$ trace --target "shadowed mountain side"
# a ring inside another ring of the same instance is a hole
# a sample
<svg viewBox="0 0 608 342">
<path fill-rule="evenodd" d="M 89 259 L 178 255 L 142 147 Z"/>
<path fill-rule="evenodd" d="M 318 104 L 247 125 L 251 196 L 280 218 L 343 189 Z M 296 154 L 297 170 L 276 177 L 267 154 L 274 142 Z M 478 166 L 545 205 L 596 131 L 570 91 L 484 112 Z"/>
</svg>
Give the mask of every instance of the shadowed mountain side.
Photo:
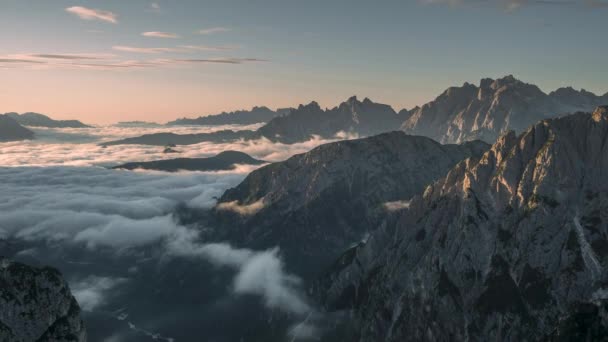
<svg viewBox="0 0 608 342">
<path fill-rule="evenodd" d="M 373 233 L 368 241 L 345 254 L 319 283 L 319 295 L 330 310 L 354 309 L 355 341 L 408 341 L 431 340 L 511 341 L 520 340 L 596 341 L 605 340 L 608 323 L 605 315 L 608 302 L 608 173 L 608 106 L 592 113 L 582 113 L 538 122 L 518 137 L 512 132 L 502 136 L 480 159 L 471 158 L 460 163 L 446 175 L 413 199 L 408 210 L 402 213 L 396 224 L 389 222 Z"/>
<path fill-rule="evenodd" d="M 154 170 L 170 172 L 176 172 L 181 170 L 190 171 L 212 171 L 233 170 L 237 164 L 244 165 L 260 165 L 267 162 L 255 159 L 244 153 L 236 151 L 226 151 L 220 153 L 215 156 L 206 158 L 182 158 L 163 160 L 144 162 L 136 162 L 128 163 L 114 167 L 112 169 L 122 169 L 133 170 L 137 169 Z"/>
<path fill-rule="evenodd" d="M 0 142 L 13 141 L 25 140 L 34 138 L 34 132 L 22 126 L 16 121 L 8 115 L 0 115 Z"/>
<path fill-rule="evenodd" d="M 45 115 L 37 113 L 28 112 L 28 113 L 19 114 L 17 113 L 9 113 L 5 114 L 15 119 L 20 125 L 36 127 L 59 128 L 91 128 L 91 126 L 86 125 L 81 122 L 77 120 L 55 120 Z"/>
<path fill-rule="evenodd" d="M 257 249 L 279 246 L 288 259 L 287 264 L 302 275 L 308 276 L 316 273 L 348 247 L 364 239 L 365 235 L 376 227 L 379 220 L 390 212 L 406 207 L 411 197 L 424 190 L 426 185 L 441 177 L 458 162 L 468 157 L 481 155 L 489 145 L 482 142 L 473 142 L 462 145 L 442 145 L 426 137 L 409 136 L 402 132 L 391 132 L 368 138 L 326 144 L 282 162 L 272 164 L 254 171 L 237 187 L 226 191 L 216 205 L 213 215 L 216 222 L 220 227 L 216 239 L 227 240 L 242 246 Z"/>
</svg>

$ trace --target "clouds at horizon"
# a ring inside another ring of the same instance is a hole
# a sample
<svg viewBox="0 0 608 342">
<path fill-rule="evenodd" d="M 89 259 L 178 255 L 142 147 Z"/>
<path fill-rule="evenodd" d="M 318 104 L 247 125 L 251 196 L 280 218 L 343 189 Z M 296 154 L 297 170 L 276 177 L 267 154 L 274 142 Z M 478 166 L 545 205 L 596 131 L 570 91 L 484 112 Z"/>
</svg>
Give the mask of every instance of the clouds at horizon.
<svg viewBox="0 0 608 342">
<path fill-rule="evenodd" d="M 158 133 L 170 131 L 177 134 L 186 134 L 207 133 L 224 129 L 239 130 L 245 129 L 252 130 L 259 128 L 261 124 L 242 126 L 229 125 L 223 126 L 175 126 L 170 128 L 162 126 L 140 127 L 101 126 L 91 129 L 59 129 L 31 128 L 36 134 L 35 140 L 0 143 L 0 165 L 5 166 L 97 166 L 110 167 L 129 162 L 140 162 L 181 157 L 188 158 L 201 158 L 213 156 L 224 151 L 231 150 L 244 152 L 257 159 L 273 162 L 285 160 L 295 154 L 304 153 L 317 146 L 338 140 L 356 138 L 356 136 L 340 136 L 333 139 L 322 139 L 316 136 L 307 141 L 291 144 L 274 143 L 264 138 L 256 140 L 242 140 L 226 143 L 217 143 L 207 142 L 191 145 L 178 146 L 179 154 L 169 156 L 163 152 L 164 147 L 144 145 L 120 145 L 103 148 L 99 145 L 103 142 L 122 139 L 138 135 Z M 246 173 L 260 166 L 248 166 L 235 170 L 235 172 Z"/>
</svg>

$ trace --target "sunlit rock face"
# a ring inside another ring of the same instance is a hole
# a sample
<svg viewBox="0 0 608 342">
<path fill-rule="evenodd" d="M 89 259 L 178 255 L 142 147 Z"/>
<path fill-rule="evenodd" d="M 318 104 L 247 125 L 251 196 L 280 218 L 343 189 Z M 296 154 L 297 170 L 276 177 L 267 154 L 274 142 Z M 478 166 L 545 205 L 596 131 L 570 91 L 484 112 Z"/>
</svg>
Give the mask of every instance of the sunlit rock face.
<svg viewBox="0 0 608 342">
<path fill-rule="evenodd" d="M 434 100 L 417 109 L 411 110 L 401 128 L 408 133 L 428 136 L 443 143 L 455 143 L 475 139 L 480 139 L 493 144 L 501 134 L 513 129 L 518 134 L 537 121 L 582 111 L 591 111 L 598 106 L 608 104 L 608 96 L 598 96 L 584 90 L 578 91 L 571 88 L 561 88 L 547 95 L 535 85 L 525 83 L 510 76 L 499 79 L 482 79 L 479 86 L 467 83 L 460 87 L 451 87 Z"/>
<path fill-rule="evenodd" d="M 224 239 L 253 248 L 267 248 L 279 245 L 282 252 L 288 256 L 289 264 L 299 270 L 319 273 L 332 260 L 353 244 L 360 242 L 368 233 L 376 227 L 379 220 L 406 205 L 415 194 L 424 190 L 425 186 L 445 175 L 450 168 L 463 159 L 473 156 L 479 156 L 489 148 L 487 144 L 477 141 L 459 145 L 442 145 L 426 137 L 410 136 L 402 132 L 392 132 L 364 139 L 336 142 L 320 146 L 307 153 L 297 155 L 285 161 L 263 167 L 253 172 L 238 186 L 225 192 L 215 209 L 215 215 L 223 228 L 218 230 Z"/>
<path fill-rule="evenodd" d="M 71 294 L 67 284 L 57 270 L 47 267 L 37 268 L 14 262 L 0 257 L 0 341 L 12 341 L 16 342 L 41 341 L 78 342 L 86 341 L 86 335 L 78 304 Z"/>
<path fill-rule="evenodd" d="M 598 340 L 607 330 L 606 305 L 608 298 L 608 118 L 606 106 L 591 113 L 579 113 L 561 118 L 541 121 L 518 136 L 513 133 L 505 134 L 480 158 L 463 161 L 414 199 L 395 225 L 386 224 L 372 234 L 368 241 L 345 254 L 319 283 L 317 289 L 329 310 L 354 310 L 356 335 L 359 341 L 407 341 L 490 340 L 519 341 L 549 338 L 569 340 Z"/>
</svg>

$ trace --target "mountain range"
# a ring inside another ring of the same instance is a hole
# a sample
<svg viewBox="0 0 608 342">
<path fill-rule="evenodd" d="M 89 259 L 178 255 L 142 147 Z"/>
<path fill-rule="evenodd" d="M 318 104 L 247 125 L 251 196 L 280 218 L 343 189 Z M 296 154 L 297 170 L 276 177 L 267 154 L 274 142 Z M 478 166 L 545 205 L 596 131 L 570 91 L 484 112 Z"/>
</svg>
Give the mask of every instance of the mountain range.
<svg viewBox="0 0 608 342">
<path fill-rule="evenodd" d="M 126 163 L 112 168 L 119 169 L 133 170 L 138 169 L 163 171 L 170 172 L 176 172 L 181 170 L 192 171 L 213 171 L 232 170 L 236 168 L 236 165 L 260 165 L 267 162 L 255 159 L 245 153 L 234 151 L 224 151 L 215 156 L 204 158 L 181 158 L 162 160 L 143 162 L 138 162 Z"/>
<path fill-rule="evenodd" d="M 473 157 L 459 163 L 443 177 L 413 199 L 408 209 L 403 210 L 399 218 L 375 231 L 368 240 L 344 254 L 318 283 L 319 295 L 329 310 L 353 310 L 352 341 L 380 341 L 515 340 L 604 341 L 608 330 L 606 315 L 608 305 L 608 188 L 605 180 L 608 176 L 608 107 L 600 107 L 592 113 L 580 113 L 538 122 L 518 136 L 512 131 L 503 135 L 482 157 Z"/>
<path fill-rule="evenodd" d="M 244 110 L 232 112 L 225 112 L 218 114 L 206 116 L 202 116 L 194 119 L 184 118 L 172 121 L 167 123 L 168 126 L 175 125 L 246 125 L 267 122 L 278 116 L 287 115 L 293 108 L 280 108 L 275 111 L 263 106 L 259 107 L 253 107 L 250 111 Z"/>
<path fill-rule="evenodd" d="M 35 133 L 21 125 L 11 117 L 7 115 L 0 115 L 0 142 L 15 141 L 32 139 Z"/>
<path fill-rule="evenodd" d="M 107 144 L 132 144 L 165 145 L 170 143 L 181 144 L 194 144 L 207 141 L 218 142 L 266 138 L 272 141 L 289 144 L 308 140 L 312 137 L 333 138 L 346 135 L 369 136 L 389 131 L 402 130 L 409 134 L 426 136 L 443 143 L 457 143 L 477 139 L 492 143 L 503 133 L 513 130 L 519 133 L 537 121 L 580 111 L 591 111 L 597 106 L 608 104 L 608 94 L 599 96 L 584 90 L 578 91 L 570 87 L 562 88 L 547 94 L 534 85 L 525 83 L 511 76 L 498 79 L 482 79 L 479 86 L 467 83 L 460 87 L 449 88 L 432 101 L 422 106 L 396 113 L 390 106 L 373 102 L 366 98 L 361 102 L 354 96 L 334 108 L 324 110 L 315 102 L 300 106 L 286 114 L 275 117 L 255 131 L 225 131 L 192 135 L 177 135 L 170 133 L 160 133 L 110 142 Z"/>
<path fill-rule="evenodd" d="M 5 115 L 9 116 L 22 125 L 27 126 L 37 127 L 58 128 L 91 128 L 91 126 L 86 125 L 81 122 L 77 120 L 55 120 L 45 115 L 31 112 L 20 114 L 12 112 L 14 113 L 6 113 Z"/>
<path fill-rule="evenodd" d="M 510 76 L 499 79 L 482 79 L 479 86 L 467 83 L 460 87 L 449 88 L 432 101 L 407 113 L 407 118 L 401 127 L 407 133 L 427 136 L 444 143 L 455 143 L 475 139 L 479 139 L 492 143 L 503 133 L 513 130 L 519 133 L 537 121 L 580 111 L 591 111 L 598 106 L 608 104 L 608 94 L 599 96 L 584 90 L 578 91 L 570 87 L 562 88 L 547 94 L 534 85 L 525 83 Z"/>
</svg>

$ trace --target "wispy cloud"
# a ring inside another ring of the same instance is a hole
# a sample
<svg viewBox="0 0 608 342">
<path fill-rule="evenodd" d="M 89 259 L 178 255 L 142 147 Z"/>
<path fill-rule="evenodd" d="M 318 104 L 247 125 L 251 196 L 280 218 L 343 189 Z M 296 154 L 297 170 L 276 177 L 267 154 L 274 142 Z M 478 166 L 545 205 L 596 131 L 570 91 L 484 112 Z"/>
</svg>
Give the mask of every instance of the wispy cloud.
<svg viewBox="0 0 608 342">
<path fill-rule="evenodd" d="M 239 47 L 237 46 L 218 46 L 196 45 L 181 45 L 178 47 L 185 49 L 199 51 L 231 51 L 239 49 Z"/>
<path fill-rule="evenodd" d="M 0 58 L 0 63 L 30 63 L 43 64 L 46 62 L 28 59 L 20 58 Z"/>
<path fill-rule="evenodd" d="M 82 19 L 87 20 L 96 20 L 103 21 L 116 24 L 118 22 L 117 18 L 118 16 L 113 12 L 96 9 L 93 9 L 80 6 L 73 6 L 64 9 L 69 13 L 76 15 Z"/>
<path fill-rule="evenodd" d="M 196 32 L 201 35 L 208 35 L 218 33 L 227 32 L 232 30 L 230 28 L 222 27 L 211 27 L 213 28 L 202 29 Z"/>
<path fill-rule="evenodd" d="M 591 8 L 608 7 L 608 1 L 602 0 L 419 0 L 420 3 L 428 5 L 438 4 L 445 5 L 454 6 L 454 7 L 462 5 L 481 5 L 492 4 L 502 8 L 508 11 L 514 11 L 527 6 L 561 6 L 565 5 L 570 6 L 581 6 Z"/>
<path fill-rule="evenodd" d="M 110 54 L 30 54 L 25 56 L 32 58 L 51 59 L 77 60 L 96 60 L 109 59 L 117 56 Z"/>
<path fill-rule="evenodd" d="M 155 48 L 138 47 L 128 46 L 113 46 L 112 49 L 118 51 L 137 53 L 150 54 L 156 54 L 172 52 L 183 52 L 183 50 L 174 48 L 157 47 Z"/>
<path fill-rule="evenodd" d="M 159 13 L 161 12 L 161 8 L 159 4 L 155 2 L 152 2 L 150 5 L 150 9 L 152 12 Z"/>
<path fill-rule="evenodd" d="M 180 36 L 176 34 L 172 33 L 155 31 L 151 31 L 147 32 L 143 32 L 141 35 L 146 37 L 163 38 L 180 38 Z"/>
<path fill-rule="evenodd" d="M 268 62 L 268 60 L 255 58 L 212 58 L 210 59 L 172 59 L 171 61 L 183 63 L 209 63 L 230 64 L 241 64 L 249 62 Z"/>
</svg>

